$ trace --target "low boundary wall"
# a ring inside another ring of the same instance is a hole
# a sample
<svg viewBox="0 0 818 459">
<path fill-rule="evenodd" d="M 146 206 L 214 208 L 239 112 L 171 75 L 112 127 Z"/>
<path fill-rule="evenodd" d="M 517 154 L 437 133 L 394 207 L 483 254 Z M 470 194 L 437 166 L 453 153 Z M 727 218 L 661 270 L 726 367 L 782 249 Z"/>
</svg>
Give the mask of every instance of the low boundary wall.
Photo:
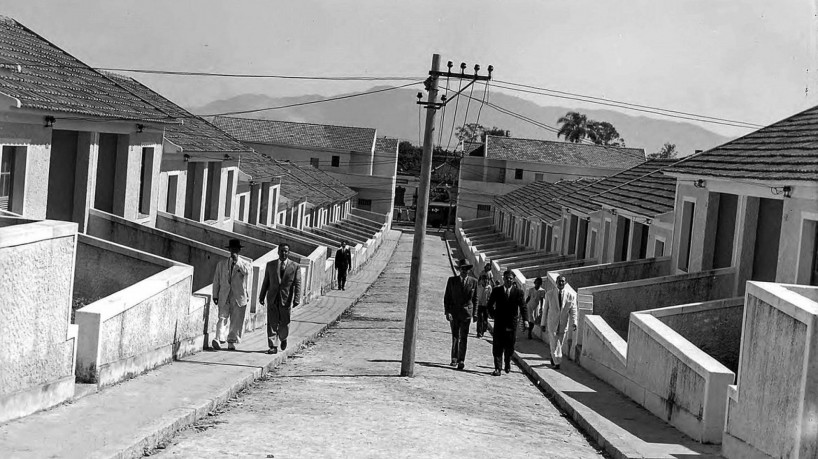
<svg viewBox="0 0 818 459">
<path fill-rule="evenodd" d="M 75 253 L 77 242 L 77 223 L 50 221 L 32 221 L 15 218 L 0 217 L 0 302 L 3 312 L 3 319 L 0 323 L 0 333 L 7 341 L 0 351 L 0 423 L 30 414 L 66 401 L 74 395 L 75 381 L 74 373 L 78 327 L 70 323 Z"/>
<path fill-rule="evenodd" d="M 139 251 L 84 235 L 80 237 L 83 244 L 109 252 L 104 261 L 129 265 L 128 257 L 134 259 L 134 264 L 151 264 L 157 267 L 160 271 L 144 279 L 134 281 L 133 276 L 126 270 L 114 270 L 107 266 L 98 266 L 99 269 L 108 271 L 109 281 L 118 285 L 131 284 L 76 311 L 76 323 L 79 328 L 79 337 L 77 355 L 77 377 L 80 381 L 94 383 L 100 386 L 109 385 L 134 376 L 168 362 L 175 358 L 201 349 L 202 328 L 195 330 L 179 325 L 186 322 L 191 303 L 193 267 L 184 265 Z"/>
</svg>

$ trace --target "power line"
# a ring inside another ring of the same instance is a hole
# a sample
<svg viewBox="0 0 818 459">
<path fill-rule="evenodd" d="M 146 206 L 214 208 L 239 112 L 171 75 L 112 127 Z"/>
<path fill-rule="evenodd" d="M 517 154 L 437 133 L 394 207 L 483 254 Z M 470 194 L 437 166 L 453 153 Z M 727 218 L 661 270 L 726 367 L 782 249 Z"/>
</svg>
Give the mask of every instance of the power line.
<svg viewBox="0 0 818 459">
<path fill-rule="evenodd" d="M 631 103 L 603 98 L 595 97 L 521 84 L 502 81 L 497 80 L 495 86 L 513 91 L 571 100 L 580 101 L 601 105 L 627 109 L 642 112 L 656 114 L 668 117 L 715 124 L 744 128 L 760 128 L 765 126 L 752 123 L 691 113 L 663 108 Z M 521 89 L 519 87 L 526 88 L 535 89 L 536 91 Z"/>
<path fill-rule="evenodd" d="M 278 106 L 254 109 L 228 112 L 204 115 L 199 115 L 204 117 L 215 116 L 223 116 L 254 113 L 265 111 L 282 109 L 328 102 L 346 99 L 368 95 L 385 92 L 392 91 L 414 85 L 424 83 L 420 80 L 398 86 L 369 91 L 322 99 L 299 103 L 290 104 Z"/>
</svg>

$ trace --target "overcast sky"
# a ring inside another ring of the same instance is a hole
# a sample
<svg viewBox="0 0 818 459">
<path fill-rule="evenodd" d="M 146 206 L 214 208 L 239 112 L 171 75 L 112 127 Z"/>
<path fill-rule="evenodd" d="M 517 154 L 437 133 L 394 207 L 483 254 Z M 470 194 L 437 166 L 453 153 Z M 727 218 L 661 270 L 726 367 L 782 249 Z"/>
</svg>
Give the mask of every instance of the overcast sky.
<svg viewBox="0 0 818 459">
<path fill-rule="evenodd" d="M 193 71 L 310 75 L 421 76 L 428 72 L 432 53 L 441 53 L 444 60 L 494 66 L 496 79 L 768 125 L 818 102 L 818 97 L 812 97 L 818 85 L 809 86 L 814 37 L 813 0 L 594 0 L 413 1 L 269 0 L 124 0 L 0 0 L 0 14 L 8 15 L 92 66 Z M 183 106 L 195 106 L 241 93 L 261 93 L 277 96 L 312 94 L 331 95 L 370 88 L 374 83 L 312 82 L 132 75 Z M 520 94 L 542 105 L 582 106 L 573 101 Z M 705 125 L 719 133 L 738 135 L 748 131 Z"/>
</svg>

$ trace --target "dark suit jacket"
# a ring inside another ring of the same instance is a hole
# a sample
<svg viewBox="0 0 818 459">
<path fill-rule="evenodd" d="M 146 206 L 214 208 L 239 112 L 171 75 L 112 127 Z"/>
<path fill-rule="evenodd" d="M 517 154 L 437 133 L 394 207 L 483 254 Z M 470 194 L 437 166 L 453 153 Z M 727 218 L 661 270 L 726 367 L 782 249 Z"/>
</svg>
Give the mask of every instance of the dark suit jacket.
<svg viewBox="0 0 818 459">
<path fill-rule="evenodd" d="M 276 307 L 283 307 L 298 306 L 300 301 L 301 283 L 300 268 L 298 264 L 291 260 L 287 260 L 284 275 L 280 276 L 280 264 L 281 260 L 274 260 L 267 263 L 265 270 L 265 274 L 260 293 L 260 297 L 266 296 L 266 301 L 268 305 Z"/>
<path fill-rule="evenodd" d="M 511 287 L 510 296 L 506 296 L 504 285 L 500 285 L 492 289 L 487 306 L 488 311 L 494 318 L 494 324 L 495 330 L 513 330 L 517 325 L 519 316 L 527 317 L 527 308 L 525 303 L 523 290 L 514 285 Z"/>
<path fill-rule="evenodd" d="M 461 320 L 470 319 L 473 314 L 477 299 L 476 295 L 477 291 L 477 280 L 471 276 L 467 276 L 464 283 L 459 275 L 448 278 L 444 296 L 444 309 L 447 314 L 451 313 L 455 320 Z"/>
<path fill-rule="evenodd" d="M 351 253 L 349 247 L 345 249 L 338 249 L 335 254 L 335 268 L 339 270 L 348 270 L 351 265 Z"/>
</svg>

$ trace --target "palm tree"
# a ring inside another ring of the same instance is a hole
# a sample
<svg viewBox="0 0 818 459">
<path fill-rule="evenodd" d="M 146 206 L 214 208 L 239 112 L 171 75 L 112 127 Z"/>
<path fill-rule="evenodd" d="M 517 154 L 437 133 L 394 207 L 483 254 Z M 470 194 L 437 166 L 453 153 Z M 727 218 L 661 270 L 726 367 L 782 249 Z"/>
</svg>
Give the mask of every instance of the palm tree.
<svg viewBox="0 0 818 459">
<path fill-rule="evenodd" d="M 668 159 L 675 158 L 677 153 L 676 149 L 676 145 L 668 142 L 666 142 L 656 153 L 652 153 L 648 155 L 648 159 Z"/>
<path fill-rule="evenodd" d="M 577 112 L 569 112 L 564 116 L 559 118 L 557 122 L 561 125 L 556 137 L 564 136 L 567 141 L 575 143 L 579 143 L 588 136 L 588 121 L 586 116 Z"/>
</svg>

